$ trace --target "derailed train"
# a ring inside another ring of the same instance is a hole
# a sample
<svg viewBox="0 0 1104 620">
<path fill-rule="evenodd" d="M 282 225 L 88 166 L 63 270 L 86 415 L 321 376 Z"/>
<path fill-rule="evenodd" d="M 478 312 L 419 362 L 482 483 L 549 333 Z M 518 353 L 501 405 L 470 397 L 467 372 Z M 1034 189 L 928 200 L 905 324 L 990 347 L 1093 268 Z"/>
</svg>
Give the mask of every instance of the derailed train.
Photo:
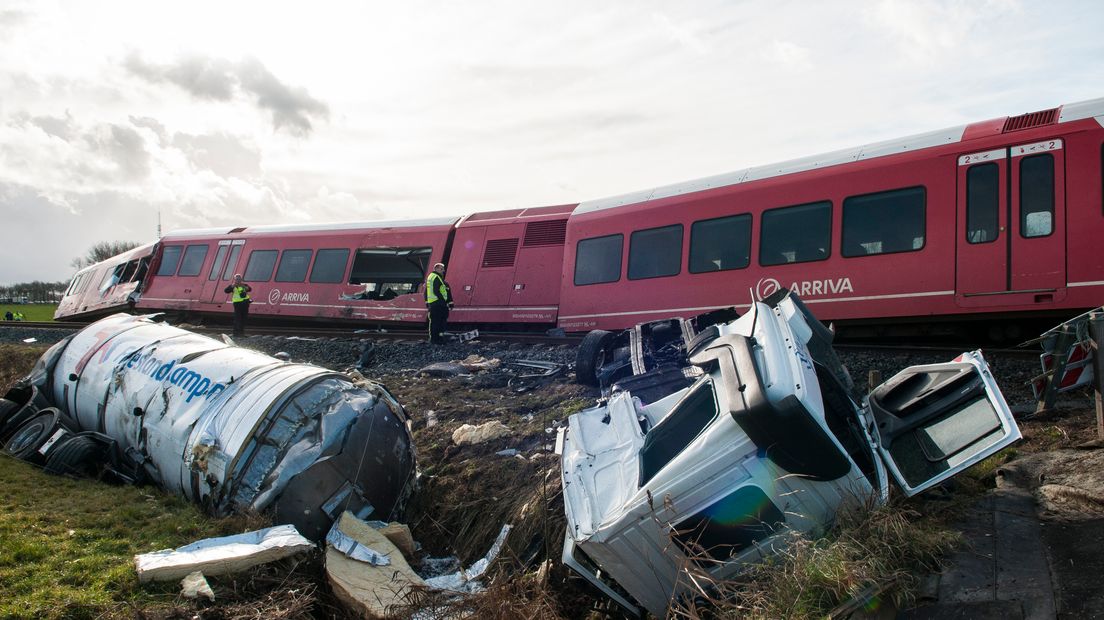
<svg viewBox="0 0 1104 620">
<path fill-rule="evenodd" d="M 1104 255 L 1095 249 L 1104 229 L 1104 98 L 796 160 L 580 204 L 490 212 L 432 220 L 224 228 L 178 232 L 76 274 L 56 313 L 57 318 L 87 318 L 122 308 L 226 316 L 231 310 L 224 290 L 234 273 L 242 273 L 254 289 L 253 315 L 259 318 L 340 321 L 364 324 L 422 324 L 427 316 L 420 289 L 429 265 L 445 261 L 457 305 L 451 320 L 463 324 L 562 328 L 568 331 L 623 328 L 646 321 L 734 306 L 741 309 L 783 287 L 796 291 L 824 319 L 843 329 L 876 318 L 923 325 L 933 317 L 1063 316 L 1104 303 Z M 985 326 L 998 332 L 1006 327 L 988 319 Z"/>
<path fill-rule="evenodd" d="M 285 362 L 142 317 L 118 314 L 95 323 L 46 351 L 31 375 L 0 399 L 0 437 L 6 451 L 61 473 L 106 467 L 117 477 L 149 480 L 216 513 L 272 511 L 279 522 L 293 524 L 305 535 L 320 539 L 345 509 L 362 518 L 392 519 L 415 488 L 415 455 L 404 409 L 381 384 L 353 384 L 347 376 L 314 366 Z"/>
</svg>

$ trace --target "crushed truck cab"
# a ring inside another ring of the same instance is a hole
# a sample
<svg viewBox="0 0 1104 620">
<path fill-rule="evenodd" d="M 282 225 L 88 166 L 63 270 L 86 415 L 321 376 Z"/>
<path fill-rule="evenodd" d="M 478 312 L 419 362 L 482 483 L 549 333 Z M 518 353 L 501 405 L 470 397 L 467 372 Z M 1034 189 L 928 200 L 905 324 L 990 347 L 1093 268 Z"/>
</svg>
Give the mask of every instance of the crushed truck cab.
<svg viewBox="0 0 1104 620">
<path fill-rule="evenodd" d="M 888 499 L 888 472 L 907 495 L 915 494 L 950 477 L 1021 438 L 1019 430 L 980 352 L 964 353 L 950 363 L 909 367 L 862 398 L 831 348 L 831 335 L 794 296 L 783 292 L 755 305 L 742 318 L 713 327 L 687 351 L 689 385 L 648 402 L 617 386 L 603 405 L 572 415 L 558 437 L 567 522 L 563 561 L 633 614 L 646 609 L 659 616 L 681 592 L 680 571 L 692 563 L 718 580 L 733 576 L 747 564 L 773 554 L 785 529 L 817 533 L 830 524 L 841 507 Z"/>
</svg>

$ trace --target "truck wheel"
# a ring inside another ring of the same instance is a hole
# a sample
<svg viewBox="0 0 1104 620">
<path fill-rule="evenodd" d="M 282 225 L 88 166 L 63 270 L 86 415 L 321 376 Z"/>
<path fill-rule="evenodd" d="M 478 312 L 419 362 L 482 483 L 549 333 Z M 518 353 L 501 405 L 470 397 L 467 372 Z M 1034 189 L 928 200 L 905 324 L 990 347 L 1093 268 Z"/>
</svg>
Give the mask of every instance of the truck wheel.
<svg viewBox="0 0 1104 620">
<path fill-rule="evenodd" d="M 10 417 L 14 415 L 20 408 L 20 404 L 4 398 L 0 398 L 0 429 L 2 429 Z"/>
<path fill-rule="evenodd" d="M 576 370 L 576 382 L 585 385 L 598 386 L 597 373 L 606 360 L 608 348 L 615 335 L 611 332 L 601 330 L 591 330 L 584 338 L 577 350 L 575 370 Z"/>
<path fill-rule="evenodd" d="M 36 464 L 41 464 L 45 462 L 45 457 L 38 451 L 60 427 L 59 422 L 59 415 L 57 409 L 46 409 L 16 430 L 4 445 L 4 451 L 25 461 Z"/>
<path fill-rule="evenodd" d="M 48 452 L 44 469 L 47 473 L 58 475 L 66 475 L 97 478 L 101 468 L 107 462 L 107 455 L 103 445 L 99 442 L 89 437 L 78 434 L 72 436 L 65 440 L 59 445 L 55 446 Z"/>
<path fill-rule="evenodd" d="M 5 443 L 14 433 L 37 415 L 39 410 L 33 401 L 20 406 L 17 406 L 15 410 L 8 413 L 6 420 L 0 418 L 0 444 Z"/>
</svg>

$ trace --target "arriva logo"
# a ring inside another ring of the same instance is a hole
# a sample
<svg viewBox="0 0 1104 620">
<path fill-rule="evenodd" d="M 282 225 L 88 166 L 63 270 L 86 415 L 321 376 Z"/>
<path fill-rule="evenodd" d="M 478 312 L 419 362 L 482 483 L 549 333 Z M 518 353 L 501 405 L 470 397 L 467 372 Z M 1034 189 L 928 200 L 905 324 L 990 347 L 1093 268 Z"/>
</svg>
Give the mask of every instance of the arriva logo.
<svg viewBox="0 0 1104 620">
<path fill-rule="evenodd" d="M 843 278 L 806 281 L 795 281 L 788 287 L 791 291 L 803 297 L 851 292 L 855 292 L 848 276 Z M 757 283 L 756 292 L 758 298 L 763 299 L 778 291 L 781 287 L 780 282 L 773 278 L 763 278 Z"/>
<path fill-rule="evenodd" d="M 277 305 L 281 303 L 310 303 L 309 293 L 299 293 L 293 292 L 283 293 L 278 289 L 272 289 L 268 296 L 269 305 Z"/>
</svg>

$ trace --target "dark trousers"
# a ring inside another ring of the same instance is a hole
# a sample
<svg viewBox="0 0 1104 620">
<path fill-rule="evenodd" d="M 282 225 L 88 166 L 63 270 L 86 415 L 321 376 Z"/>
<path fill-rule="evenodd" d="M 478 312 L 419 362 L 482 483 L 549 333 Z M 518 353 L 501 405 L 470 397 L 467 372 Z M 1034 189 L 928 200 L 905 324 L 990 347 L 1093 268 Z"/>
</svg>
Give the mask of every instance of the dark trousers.
<svg viewBox="0 0 1104 620">
<path fill-rule="evenodd" d="M 233 334 L 237 336 L 242 336 L 244 333 L 245 324 L 248 316 L 249 305 L 249 301 L 233 302 L 234 311 L 233 330 Z"/>
<path fill-rule="evenodd" d="M 447 318 L 449 313 L 449 309 L 447 303 L 443 301 L 439 301 L 428 304 L 429 316 L 429 322 L 428 326 L 429 336 L 429 342 L 435 344 L 443 344 L 444 340 L 441 334 L 446 330 Z"/>
</svg>

